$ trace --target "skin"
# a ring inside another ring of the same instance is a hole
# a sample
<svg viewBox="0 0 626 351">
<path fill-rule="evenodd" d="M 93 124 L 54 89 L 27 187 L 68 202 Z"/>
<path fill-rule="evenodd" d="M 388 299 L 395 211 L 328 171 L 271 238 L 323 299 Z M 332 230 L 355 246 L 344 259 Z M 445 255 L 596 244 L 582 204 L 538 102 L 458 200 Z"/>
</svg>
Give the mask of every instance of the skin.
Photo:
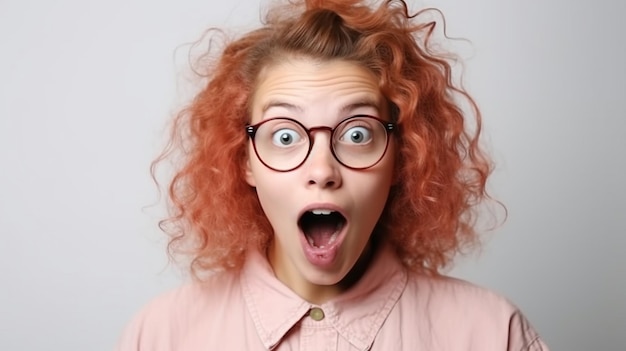
<svg viewBox="0 0 626 351">
<path fill-rule="evenodd" d="M 289 172 L 278 172 L 270 170 L 260 162 L 249 142 L 246 182 L 256 188 L 261 205 L 274 231 L 273 240 L 267 252 L 267 257 L 278 279 L 303 298 L 313 303 L 324 303 L 349 288 L 357 279 L 370 257 L 368 248 L 372 232 L 384 208 L 393 179 L 395 144 L 392 136 L 386 154 L 378 164 L 366 170 L 352 170 L 343 166 L 332 156 L 330 148 L 330 132 L 317 132 L 313 134 L 314 144 L 310 155 L 301 167 Z M 379 89 L 377 79 L 372 73 L 355 63 L 341 60 L 319 61 L 303 58 L 291 58 L 265 68 L 259 75 L 256 89 L 251 102 L 251 124 L 277 116 L 295 118 L 307 127 L 322 126 L 334 127 L 343 119 L 356 114 L 367 114 L 388 120 L 386 102 Z M 321 208 L 333 207 L 341 210 L 347 219 L 344 236 L 335 258 L 330 266 L 320 267 L 313 264 L 306 258 L 301 238 L 303 234 L 298 226 L 299 213 L 309 206 Z"/>
</svg>

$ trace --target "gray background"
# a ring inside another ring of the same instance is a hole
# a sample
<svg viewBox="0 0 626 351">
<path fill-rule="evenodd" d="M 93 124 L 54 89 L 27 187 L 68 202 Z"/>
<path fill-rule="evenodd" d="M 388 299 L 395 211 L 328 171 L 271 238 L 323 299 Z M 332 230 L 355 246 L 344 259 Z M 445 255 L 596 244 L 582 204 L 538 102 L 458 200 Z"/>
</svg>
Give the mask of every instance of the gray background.
<svg viewBox="0 0 626 351">
<path fill-rule="evenodd" d="M 165 123 L 190 93 L 186 68 L 186 48 L 177 46 L 194 40 L 209 26 L 250 29 L 259 19 L 259 1 L 170 1 L 0 0 L 0 350 L 110 350 L 126 322 L 148 299 L 180 283 L 181 273 L 167 266 L 163 237 L 155 225 L 163 212 L 147 168 L 163 143 Z M 626 350 L 626 227 L 624 220 L 626 209 L 625 75 L 624 3 L 619 1 L 454 1 L 412 1 L 414 10 L 426 5 L 441 7 L 447 18 L 449 35 L 468 38 L 473 43 L 453 42 L 465 58 L 465 83 L 483 109 L 487 138 L 498 165 L 491 184 L 492 193 L 507 205 L 510 219 L 494 234 L 488 234 L 481 254 L 462 258 L 451 273 L 503 293 L 520 306 L 554 350 Z"/>
</svg>

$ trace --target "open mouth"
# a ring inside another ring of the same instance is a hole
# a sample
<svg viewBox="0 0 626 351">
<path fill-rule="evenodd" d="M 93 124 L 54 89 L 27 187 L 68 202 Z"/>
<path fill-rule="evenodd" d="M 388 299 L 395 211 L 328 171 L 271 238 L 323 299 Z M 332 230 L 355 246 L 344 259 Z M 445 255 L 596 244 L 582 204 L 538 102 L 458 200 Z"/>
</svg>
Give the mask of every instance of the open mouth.
<svg viewBox="0 0 626 351">
<path fill-rule="evenodd" d="M 305 236 L 309 244 L 313 247 L 322 249 L 331 245 L 335 242 L 341 231 L 346 223 L 345 217 L 340 213 L 336 211 L 324 209 L 315 209 L 303 213 L 298 222 L 298 224 Z"/>
</svg>

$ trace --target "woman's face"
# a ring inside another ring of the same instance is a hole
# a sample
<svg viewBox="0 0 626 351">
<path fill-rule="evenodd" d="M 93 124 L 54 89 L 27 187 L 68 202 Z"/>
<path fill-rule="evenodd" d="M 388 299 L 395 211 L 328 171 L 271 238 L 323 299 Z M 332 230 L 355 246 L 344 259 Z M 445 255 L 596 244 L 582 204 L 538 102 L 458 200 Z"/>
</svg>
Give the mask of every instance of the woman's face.
<svg viewBox="0 0 626 351">
<path fill-rule="evenodd" d="M 262 207 L 274 231 L 274 237 L 267 254 L 276 276 L 300 296 L 312 302 L 320 303 L 340 293 L 345 287 L 341 282 L 353 268 L 366 249 L 374 228 L 384 208 L 393 179 L 395 145 L 392 137 L 384 157 L 375 166 L 362 170 L 353 170 L 342 165 L 331 153 L 330 130 L 318 129 L 311 133 L 313 144 L 311 152 L 300 167 L 286 172 L 279 172 L 266 167 L 259 159 L 250 141 L 247 175 L 247 182 L 256 189 Z M 387 105 L 379 89 L 376 77 L 358 64 L 342 60 L 322 61 L 293 58 L 268 67 L 260 73 L 251 108 L 251 125 L 274 117 L 288 117 L 298 121 L 308 129 L 321 126 L 333 128 L 346 118 L 356 115 L 369 115 L 388 121 Z M 297 141 L 299 137 L 291 131 L 290 126 L 278 124 L 269 129 L 269 141 L 282 147 Z M 340 132 L 349 137 L 362 130 L 359 125 L 351 125 Z M 357 133 L 357 137 L 349 139 L 349 143 L 361 143 L 368 134 Z M 288 152 L 280 157 L 290 157 Z"/>
</svg>

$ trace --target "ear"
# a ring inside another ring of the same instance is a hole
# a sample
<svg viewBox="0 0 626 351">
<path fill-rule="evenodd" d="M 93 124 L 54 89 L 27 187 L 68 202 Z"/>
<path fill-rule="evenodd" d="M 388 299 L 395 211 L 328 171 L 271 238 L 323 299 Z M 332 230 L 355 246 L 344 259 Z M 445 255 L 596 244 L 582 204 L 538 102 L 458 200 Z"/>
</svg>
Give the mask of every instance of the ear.
<svg viewBox="0 0 626 351">
<path fill-rule="evenodd" d="M 250 159 L 249 156 L 245 162 L 245 167 L 244 165 L 245 171 L 245 179 L 248 184 L 253 187 L 256 187 L 256 182 L 254 176 L 254 175 L 251 169 Z"/>
</svg>

